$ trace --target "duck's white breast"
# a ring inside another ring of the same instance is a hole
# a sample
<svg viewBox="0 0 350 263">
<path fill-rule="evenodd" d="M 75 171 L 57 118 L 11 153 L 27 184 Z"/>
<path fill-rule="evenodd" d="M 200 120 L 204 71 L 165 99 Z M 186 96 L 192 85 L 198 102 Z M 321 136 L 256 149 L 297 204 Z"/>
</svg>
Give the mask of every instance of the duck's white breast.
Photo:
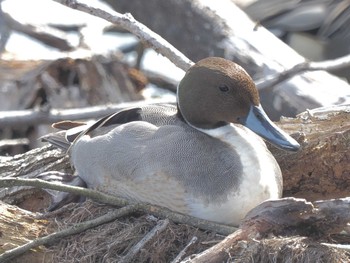
<svg viewBox="0 0 350 263">
<path fill-rule="evenodd" d="M 227 200 L 220 204 L 216 203 L 212 204 L 206 204 L 198 202 L 192 202 L 192 210 L 195 216 L 227 224 L 229 220 L 231 224 L 236 225 L 243 219 L 247 212 L 262 202 L 268 199 L 276 199 L 281 197 L 282 181 L 281 171 L 276 161 L 272 155 L 268 150 L 263 140 L 254 133 L 245 127 L 240 125 L 238 126 L 230 124 L 216 129 L 206 130 L 201 130 L 202 132 L 226 142 L 231 145 L 239 154 L 240 160 L 242 164 L 242 178 L 241 183 L 237 190 L 228 195 Z"/>
</svg>

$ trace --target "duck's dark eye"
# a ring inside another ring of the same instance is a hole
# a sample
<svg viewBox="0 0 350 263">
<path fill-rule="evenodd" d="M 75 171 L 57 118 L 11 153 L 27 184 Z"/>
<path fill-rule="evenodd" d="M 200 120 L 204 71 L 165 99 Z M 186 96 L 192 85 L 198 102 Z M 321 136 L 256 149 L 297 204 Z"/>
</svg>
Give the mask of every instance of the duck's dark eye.
<svg viewBox="0 0 350 263">
<path fill-rule="evenodd" d="M 223 84 L 219 86 L 220 91 L 225 92 L 229 91 L 229 87 L 227 85 Z"/>
</svg>

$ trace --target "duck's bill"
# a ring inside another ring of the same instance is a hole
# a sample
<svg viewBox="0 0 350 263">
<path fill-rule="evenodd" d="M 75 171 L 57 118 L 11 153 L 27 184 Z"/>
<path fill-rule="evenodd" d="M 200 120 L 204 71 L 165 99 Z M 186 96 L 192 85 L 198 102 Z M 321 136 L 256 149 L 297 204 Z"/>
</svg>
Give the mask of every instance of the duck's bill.
<svg viewBox="0 0 350 263">
<path fill-rule="evenodd" d="M 244 119 L 242 119 L 242 124 L 266 140 L 278 147 L 285 150 L 293 151 L 297 151 L 300 147 L 299 143 L 282 130 L 275 125 L 268 117 L 263 109 L 260 104 L 259 106 L 251 106 L 248 116 Z"/>
</svg>

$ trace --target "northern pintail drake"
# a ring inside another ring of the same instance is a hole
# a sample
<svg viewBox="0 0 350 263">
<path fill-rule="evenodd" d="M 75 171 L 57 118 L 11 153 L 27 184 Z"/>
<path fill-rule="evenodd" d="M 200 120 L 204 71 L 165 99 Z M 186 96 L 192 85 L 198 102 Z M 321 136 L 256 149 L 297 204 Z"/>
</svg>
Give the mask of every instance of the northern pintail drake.
<svg viewBox="0 0 350 263">
<path fill-rule="evenodd" d="M 279 166 L 259 135 L 273 144 L 285 150 L 296 151 L 299 147 L 298 143 L 269 120 L 260 104 L 258 92 L 251 78 L 244 69 L 231 61 L 215 57 L 210 57 L 200 61 L 189 69 L 178 86 L 177 97 L 178 101 L 177 106 L 168 104 L 158 104 L 126 109 L 110 115 L 90 125 L 84 126 L 70 122 L 57 123 L 53 127 L 64 128 L 78 126 L 68 130 L 46 136 L 44 139 L 59 147 L 69 150 L 70 158 L 78 176 L 86 183 L 87 187 L 134 201 L 140 201 L 166 207 L 172 210 L 204 219 L 232 225 L 238 225 L 247 212 L 264 200 L 280 198 L 282 191 L 282 178 Z"/>
</svg>

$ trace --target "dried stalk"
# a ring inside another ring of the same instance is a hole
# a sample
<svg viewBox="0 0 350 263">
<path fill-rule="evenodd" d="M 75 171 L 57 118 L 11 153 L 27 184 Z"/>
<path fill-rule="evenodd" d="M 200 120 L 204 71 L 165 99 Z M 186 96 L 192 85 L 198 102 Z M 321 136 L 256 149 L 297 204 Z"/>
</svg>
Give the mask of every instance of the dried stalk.
<svg viewBox="0 0 350 263">
<path fill-rule="evenodd" d="M 169 59 L 171 61 L 177 66 L 185 71 L 194 63 L 184 55 L 167 41 L 144 25 L 139 22 L 133 18 L 131 14 L 128 13 L 123 15 L 119 13 L 115 12 L 112 14 L 101 9 L 92 7 L 75 0 L 53 0 L 56 2 L 74 9 L 85 12 L 92 15 L 99 17 L 108 21 L 118 26 L 127 30 L 132 33 L 138 37 L 148 46 L 152 47 L 153 49 Z"/>
</svg>

